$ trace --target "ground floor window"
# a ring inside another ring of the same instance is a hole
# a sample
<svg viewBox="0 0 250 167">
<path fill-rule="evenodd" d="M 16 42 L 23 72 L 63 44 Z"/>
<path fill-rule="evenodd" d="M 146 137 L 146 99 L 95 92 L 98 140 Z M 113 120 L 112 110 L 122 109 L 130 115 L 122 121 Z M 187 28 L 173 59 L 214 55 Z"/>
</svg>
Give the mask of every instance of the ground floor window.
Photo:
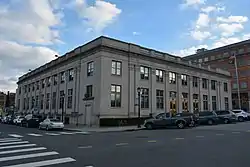
<svg viewBox="0 0 250 167">
<path fill-rule="evenodd" d="M 207 95 L 203 95 L 203 110 L 206 111 L 208 110 L 208 96 Z"/>
<path fill-rule="evenodd" d="M 170 103 L 170 111 L 171 115 L 176 115 L 177 111 L 177 110 L 176 106 L 177 108 L 176 104 L 176 100 L 171 100 Z"/>
<path fill-rule="evenodd" d="M 182 110 L 185 112 L 189 111 L 188 110 L 188 93 L 182 93 Z"/>
<path fill-rule="evenodd" d="M 212 96 L 212 109 L 213 111 L 217 110 L 217 101 L 216 96 Z"/>
<path fill-rule="evenodd" d="M 194 113 L 197 113 L 199 110 L 199 105 L 198 94 L 193 94 L 193 109 Z"/>
<path fill-rule="evenodd" d="M 228 97 L 226 97 L 224 98 L 225 106 L 225 110 L 228 110 L 229 108 L 229 106 Z"/>
<path fill-rule="evenodd" d="M 156 103 L 157 109 L 164 109 L 164 94 L 163 96 L 164 92 L 163 90 L 158 90 L 157 88 L 156 93 Z"/>
</svg>

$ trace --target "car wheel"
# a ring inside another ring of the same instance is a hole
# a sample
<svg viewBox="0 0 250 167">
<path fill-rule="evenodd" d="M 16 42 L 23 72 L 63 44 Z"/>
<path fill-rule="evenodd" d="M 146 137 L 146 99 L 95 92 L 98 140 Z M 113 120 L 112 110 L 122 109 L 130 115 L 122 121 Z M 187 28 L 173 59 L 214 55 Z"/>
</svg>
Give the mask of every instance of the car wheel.
<svg viewBox="0 0 250 167">
<path fill-rule="evenodd" d="M 153 129 L 153 125 L 150 123 L 148 123 L 145 125 L 146 129 L 151 130 Z"/>
<path fill-rule="evenodd" d="M 208 122 L 208 125 L 213 125 L 213 120 L 208 120 L 207 124 Z"/>
<path fill-rule="evenodd" d="M 49 126 L 46 126 L 46 131 L 49 131 Z"/>
<path fill-rule="evenodd" d="M 229 123 L 229 119 L 225 118 L 224 121 L 225 124 L 228 124 Z"/>
<path fill-rule="evenodd" d="M 183 121 L 179 121 L 178 123 L 177 121 L 177 126 L 179 129 L 183 129 L 185 127 L 185 123 Z"/>
<path fill-rule="evenodd" d="M 239 118 L 238 116 L 238 121 L 241 122 L 245 121 L 244 120 L 244 118 L 240 116 Z"/>
</svg>

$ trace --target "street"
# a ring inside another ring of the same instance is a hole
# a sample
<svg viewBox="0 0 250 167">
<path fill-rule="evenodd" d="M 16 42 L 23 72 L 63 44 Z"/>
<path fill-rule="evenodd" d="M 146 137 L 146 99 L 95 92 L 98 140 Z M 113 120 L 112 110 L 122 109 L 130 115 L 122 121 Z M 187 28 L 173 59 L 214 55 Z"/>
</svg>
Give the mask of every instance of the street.
<svg viewBox="0 0 250 167">
<path fill-rule="evenodd" d="M 43 131 L 36 129 L 18 127 L 10 125 L 0 124 L 0 166 L 19 167 L 51 166 L 74 167 L 118 167 L 137 167 L 141 166 L 146 167 L 166 166 L 177 167 L 185 166 L 200 167 L 200 166 L 207 167 L 215 166 L 224 167 L 239 167 L 247 166 L 250 162 L 249 156 L 250 150 L 249 142 L 250 140 L 250 123 L 247 122 L 228 125 L 206 126 L 201 126 L 196 128 L 179 130 L 175 129 L 151 130 L 152 131 L 145 130 L 130 132 L 94 133 L 89 134 L 76 132 L 64 131 Z"/>
</svg>

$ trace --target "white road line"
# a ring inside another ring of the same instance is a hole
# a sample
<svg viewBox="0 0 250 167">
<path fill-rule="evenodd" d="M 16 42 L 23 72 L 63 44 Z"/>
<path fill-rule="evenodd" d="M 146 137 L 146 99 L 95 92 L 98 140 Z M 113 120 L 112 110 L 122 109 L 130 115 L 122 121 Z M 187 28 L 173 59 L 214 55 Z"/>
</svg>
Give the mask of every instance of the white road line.
<svg viewBox="0 0 250 167">
<path fill-rule="evenodd" d="M 1 138 L 0 141 L 5 140 L 16 140 L 16 138 Z"/>
<path fill-rule="evenodd" d="M 120 143 L 116 144 L 116 146 L 121 146 L 128 145 L 128 143 Z"/>
<path fill-rule="evenodd" d="M 85 134 L 86 135 L 91 133 L 89 132 L 73 132 L 76 134 Z"/>
<path fill-rule="evenodd" d="M 76 133 L 66 132 L 58 132 L 61 134 L 70 135 L 74 134 Z"/>
<path fill-rule="evenodd" d="M 184 138 L 174 138 L 177 140 L 184 140 Z"/>
<path fill-rule="evenodd" d="M 19 139 L 15 138 L 17 139 L 12 139 L 0 140 L 0 143 L 8 142 L 12 142 L 21 141 L 23 140 Z"/>
<path fill-rule="evenodd" d="M 44 166 L 53 165 L 59 164 L 72 162 L 76 161 L 75 159 L 71 158 L 62 158 L 58 159 L 49 160 L 34 162 L 21 164 L 6 166 L 3 167 L 40 167 Z"/>
<path fill-rule="evenodd" d="M 216 134 L 216 136 L 224 136 L 224 134 Z"/>
<path fill-rule="evenodd" d="M 20 155 L 17 156 L 5 157 L 0 158 L 0 162 L 15 160 L 25 159 L 29 158 L 40 157 L 52 155 L 55 155 L 60 154 L 54 151 L 51 152 L 36 153 L 32 154 Z"/>
<path fill-rule="evenodd" d="M 2 149 L 17 148 L 26 147 L 36 146 L 36 144 L 23 144 L 25 145 L 20 145 L 8 146 L 0 147 L 0 151 Z"/>
<path fill-rule="evenodd" d="M 22 152 L 35 151 L 40 150 L 44 150 L 47 148 L 43 147 L 39 147 L 35 148 L 21 149 L 16 150 L 4 151 L 0 152 L 0 155 L 5 154 L 18 153 Z"/>
<path fill-rule="evenodd" d="M 196 138 L 204 138 L 204 136 L 196 136 Z"/>
<path fill-rule="evenodd" d="M 55 136 L 61 135 L 62 134 L 52 133 L 45 133 L 46 135 Z"/>
<path fill-rule="evenodd" d="M 30 133 L 26 135 L 38 137 L 40 137 L 44 135 L 34 133 Z"/>
<path fill-rule="evenodd" d="M 27 141 L 19 141 L 21 142 L 16 142 L 4 143 L 0 143 L 0 146 L 9 145 L 23 144 L 26 144 L 30 142 Z"/>
<path fill-rule="evenodd" d="M 7 134 L 12 137 L 19 138 L 23 137 L 23 136 L 15 134 Z"/>
<path fill-rule="evenodd" d="M 83 149 L 92 148 L 92 146 L 80 146 L 77 148 Z"/>
</svg>

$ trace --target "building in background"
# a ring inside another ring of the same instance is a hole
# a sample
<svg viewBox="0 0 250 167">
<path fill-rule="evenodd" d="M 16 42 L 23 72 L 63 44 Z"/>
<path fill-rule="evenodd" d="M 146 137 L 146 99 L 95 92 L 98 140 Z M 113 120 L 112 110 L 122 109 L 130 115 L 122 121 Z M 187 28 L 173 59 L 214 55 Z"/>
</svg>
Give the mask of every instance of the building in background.
<svg viewBox="0 0 250 167">
<path fill-rule="evenodd" d="M 0 115 L 3 115 L 4 108 L 5 104 L 6 94 L 4 92 L 0 92 Z"/>
<path fill-rule="evenodd" d="M 11 109 L 11 111 L 15 109 L 15 93 L 11 93 L 8 91 L 7 93 L 1 92 L 0 93 L 0 115 L 2 115 L 6 110 L 10 111 Z"/>
<path fill-rule="evenodd" d="M 241 104 L 241 108 L 246 110 L 250 110 L 250 40 L 246 40 L 241 42 L 214 49 L 211 50 L 199 49 L 196 54 L 184 57 L 183 60 L 192 61 L 192 63 L 207 65 L 209 65 L 212 67 L 216 67 L 221 68 L 227 70 L 231 73 L 232 78 L 231 80 L 232 96 L 232 100 L 233 108 L 239 108 L 238 97 L 238 86 L 237 82 L 236 71 L 234 63 L 228 63 L 231 61 L 229 60 L 232 55 L 236 55 L 238 70 L 239 86 Z"/>
</svg>

